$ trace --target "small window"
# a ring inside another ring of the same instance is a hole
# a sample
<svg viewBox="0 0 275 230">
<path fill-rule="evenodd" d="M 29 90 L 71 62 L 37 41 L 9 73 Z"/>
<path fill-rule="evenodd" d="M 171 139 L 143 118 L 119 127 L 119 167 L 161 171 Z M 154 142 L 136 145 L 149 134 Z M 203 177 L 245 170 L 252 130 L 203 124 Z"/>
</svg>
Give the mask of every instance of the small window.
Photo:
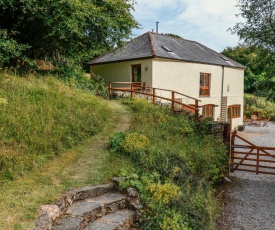
<svg viewBox="0 0 275 230">
<path fill-rule="evenodd" d="M 211 75 L 207 73 L 201 73 L 200 76 L 200 90 L 199 95 L 202 96 L 210 96 L 210 85 Z"/>
<path fill-rule="evenodd" d="M 161 46 L 162 48 L 168 52 L 172 52 L 173 51 L 169 48 L 165 46 Z"/>
<path fill-rule="evenodd" d="M 229 108 L 229 112 L 231 112 L 231 118 L 240 118 L 241 116 L 241 105 L 234 105 L 227 107 Z"/>
<path fill-rule="evenodd" d="M 224 56 L 220 56 L 223 60 L 228 61 L 230 60 L 228 58 Z"/>
<path fill-rule="evenodd" d="M 214 111 L 215 105 L 213 104 L 206 104 L 208 105 L 204 105 L 203 108 L 203 117 L 213 117 L 214 119 Z"/>
</svg>

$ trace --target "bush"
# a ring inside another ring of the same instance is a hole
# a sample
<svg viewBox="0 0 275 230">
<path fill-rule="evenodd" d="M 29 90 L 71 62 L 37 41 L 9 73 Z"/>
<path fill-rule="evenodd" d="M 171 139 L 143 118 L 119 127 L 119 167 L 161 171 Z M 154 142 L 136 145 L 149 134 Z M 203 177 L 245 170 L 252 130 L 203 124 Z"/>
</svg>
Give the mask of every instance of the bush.
<svg viewBox="0 0 275 230">
<path fill-rule="evenodd" d="M 83 70 L 82 66 L 74 59 L 68 58 L 61 58 L 60 56 L 60 58 L 53 61 L 54 67 L 55 65 L 55 69 L 53 72 L 56 76 L 67 84 L 67 85 L 82 89 L 82 90 L 86 90 L 98 96 L 104 97 L 106 98 L 108 94 L 108 90 L 106 86 L 102 77 L 93 74 L 92 73 L 91 78 L 88 78 Z"/>
<path fill-rule="evenodd" d="M 257 97 L 253 95 L 247 94 L 245 94 L 244 99 L 244 114 L 249 118 L 250 118 L 252 114 L 256 114 L 257 116 L 261 116 L 262 118 L 266 118 L 270 117 L 272 119 L 270 120 L 275 120 L 275 111 L 274 113 L 275 107 L 275 103 L 268 101 L 266 98 L 262 97 Z"/>
<path fill-rule="evenodd" d="M 3 66 L 7 65 L 8 66 L 12 66 L 10 65 L 16 66 L 17 60 L 18 59 L 22 59 L 23 57 L 22 55 L 23 51 L 24 51 L 30 47 L 27 45 L 20 44 L 18 43 L 8 35 L 7 30 L 1 30 L 0 28 L 0 67 Z"/>
</svg>

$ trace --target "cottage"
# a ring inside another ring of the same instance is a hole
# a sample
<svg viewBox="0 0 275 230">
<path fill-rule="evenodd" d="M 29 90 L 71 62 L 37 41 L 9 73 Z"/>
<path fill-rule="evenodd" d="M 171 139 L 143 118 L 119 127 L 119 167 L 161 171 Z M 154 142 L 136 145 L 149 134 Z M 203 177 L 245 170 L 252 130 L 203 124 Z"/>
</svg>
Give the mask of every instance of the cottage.
<svg viewBox="0 0 275 230">
<path fill-rule="evenodd" d="M 208 117 L 212 117 L 216 120 L 227 121 L 232 123 L 232 129 L 243 123 L 243 104 L 244 82 L 244 66 L 224 56 L 197 42 L 184 39 L 156 33 L 148 32 L 136 38 L 125 44 L 122 48 L 118 48 L 107 53 L 89 62 L 91 72 L 104 78 L 106 83 L 113 82 L 146 82 L 146 86 L 174 90 L 192 97 L 199 99 L 200 116 Z"/>
</svg>

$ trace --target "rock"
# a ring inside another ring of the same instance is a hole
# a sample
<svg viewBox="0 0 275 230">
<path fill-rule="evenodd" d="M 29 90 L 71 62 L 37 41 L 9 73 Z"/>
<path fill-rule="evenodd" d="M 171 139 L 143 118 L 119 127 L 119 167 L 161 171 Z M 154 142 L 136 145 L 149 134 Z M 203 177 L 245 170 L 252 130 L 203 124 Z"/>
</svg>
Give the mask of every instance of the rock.
<svg viewBox="0 0 275 230">
<path fill-rule="evenodd" d="M 228 177 L 224 177 L 224 181 L 231 183 L 232 182 Z"/>
<path fill-rule="evenodd" d="M 132 187 L 128 187 L 130 188 L 127 188 L 127 195 L 132 198 L 137 198 L 139 196 L 139 192 L 137 191 L 138 190 Z"/>
<path fill-rule="evenodd" d="M 124 177 L 114 177 L 112 180 L 115 185 L 116 185 L 117 189 L 119 189 L 119 186 L 120 182 L 124 180 L 126 178 Z"/>
<path fill-rule="evenodd" d="M 60 215 L 60 211 L 57 205 L 53 204 L 54 205 L 45 205 L 41 206 L 41 209 L 39 217 L 37 219 L 34 230 L 46 230 L 51 229 L 53 221 Z"/>
</svg>

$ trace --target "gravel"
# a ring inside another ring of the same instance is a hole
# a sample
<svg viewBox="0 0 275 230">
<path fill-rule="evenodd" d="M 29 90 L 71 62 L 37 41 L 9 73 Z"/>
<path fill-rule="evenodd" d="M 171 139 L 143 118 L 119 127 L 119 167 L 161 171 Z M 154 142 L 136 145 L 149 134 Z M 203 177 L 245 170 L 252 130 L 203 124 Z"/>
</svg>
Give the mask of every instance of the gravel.
<svg viewBox="0 0 275 230">
<path fill-rule="evenodd" d="M 223 210 L 221 218 L 218 220 L 216 229 L 227 230 L 248 230 L 252 229 L 259 230 L 275 230 L 275 175 L 259 174 L 249 172 L 235 171 L 234 173 L 230 173 L 229 179 L 230 177 L 231 182 L 226 182 L 223 186 Z M 275 123 L 268 123 L 268 127 L 264 127 L 246 126 L 244 132 L 238 132 L 238 135 L 248 140 L 254 144 L 261 146 L 275 147 Z M 272 154 L 275 155 L 275 151 L 268 151 Z M 244 142 L 240 141 L 236 143 L 242 144 Z M 275 163 L 271 166 L 275 167 Z"/>
</svg>

